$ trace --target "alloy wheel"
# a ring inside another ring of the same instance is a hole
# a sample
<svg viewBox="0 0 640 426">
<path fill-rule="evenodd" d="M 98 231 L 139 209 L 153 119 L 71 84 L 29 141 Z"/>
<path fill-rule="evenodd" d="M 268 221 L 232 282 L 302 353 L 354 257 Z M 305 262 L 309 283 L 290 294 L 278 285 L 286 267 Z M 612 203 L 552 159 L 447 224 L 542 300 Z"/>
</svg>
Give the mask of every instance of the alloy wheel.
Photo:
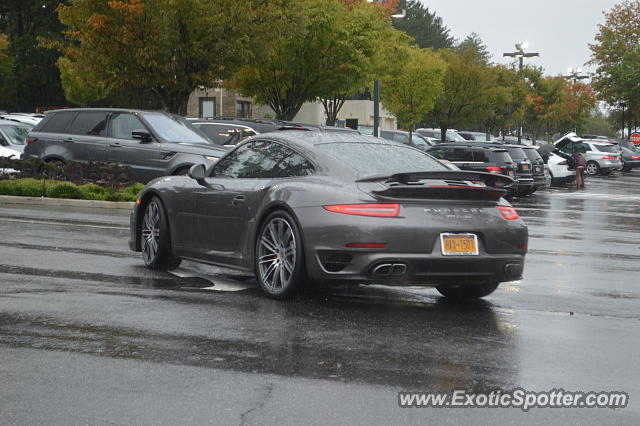
<svg viewBox="0 0 640 426">
<path fill-rule="evenodd" d="M 593 163 L 589 163 L 586 168 L 586 170 L 587 174 L 591 175 L 595 175 L 596 174 L 598 170 L 598 166 L 597 165 Z"/>
<path fill-rule="evenodd" d="M 275 217 L 264 227 L 259 241 L 258 254 L 258 267 L 261 280 L 264 285 L 271 291 L 277 292 L 287 287 L 290 283 L 295 270 L 296 260 L 296 239 L 291 225 L 283 217 Z"/>
<path fill-rule="evenodd" d="M 142 235 L 142 251 L 144 260 L 147 264 L 153 262 L 157 255 L 159 246 L 160 232 L 160 215 L 159 206 L 155 200 L 152 200 L 147 206 L 143 220 L 141 237 Z"/>
</svg>

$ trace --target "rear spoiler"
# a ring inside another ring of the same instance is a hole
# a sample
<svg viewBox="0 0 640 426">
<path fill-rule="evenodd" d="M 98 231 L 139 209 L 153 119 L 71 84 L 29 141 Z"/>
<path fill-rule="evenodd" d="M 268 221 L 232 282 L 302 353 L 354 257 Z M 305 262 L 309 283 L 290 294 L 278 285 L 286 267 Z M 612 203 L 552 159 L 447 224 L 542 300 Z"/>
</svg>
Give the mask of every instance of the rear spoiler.
<svg viewBox="0 0 640 426">
<path fill-rule="evenodd" d="M 401 173 L 390 175 L 377 175 L 360 178 L 355 182 L 397 182 L 406 185 L 416 184 L 419 180 L 434 180 L 457 181 L 482 181 L 489 187 L 506 189 L 510 187 L 514 184 L 514 180 L 508 176 L 483 172 L 469 171 L 444 170 L 440 171 L 414 172 Z"/>
</svg>

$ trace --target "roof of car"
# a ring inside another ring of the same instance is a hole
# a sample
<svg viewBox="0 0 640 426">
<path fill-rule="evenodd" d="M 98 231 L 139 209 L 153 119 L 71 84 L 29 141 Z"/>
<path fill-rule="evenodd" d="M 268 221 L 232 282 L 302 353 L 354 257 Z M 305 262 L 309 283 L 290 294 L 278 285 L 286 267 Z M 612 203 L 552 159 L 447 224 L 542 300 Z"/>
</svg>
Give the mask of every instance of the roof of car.
<svg viewBox="0 0 640 426">
<path fill-rule="evenodd" d="M 398 144 L 392 141 L 367 135 L 363 135 L 357 132 L 341 131 L 327 131 L 324 129 L 320 128 L 316 131 L 302 130 L 285 130 L 267 134 L 274 139 L 296 144 L 315 145 L 327 143 L 348 142 L 374 143 L 378 144 L 398 146 Z M 265 137 L 264 133 L 261 137 Z"/>
<path fill-rule="evenodd" d="M 143 110 L 139 109 L 117 108 L 63 108 L 65 109 L 50 110 L 45 112 L 45 115 L 50 113 L 67 112 L 97 111 L 118 112 L 125 112 L 148 113 L 160 113 L 171 114 L 167 112 L 159 110 Z"/>
<path fill-rule="evenodd" d="M 0 125 L 7 125 L 20 126 L 24 126 L 29 127 L 29 124 L 20 122 L 18 121 L 2 119 L 0 119 Z"/>
<path fill-rule="evenodd" d="M 508 145 L 500 144 L 493 142 L 466 141 L 467 142 L 443 142 L 436 145 L 430 148 L 442 147 L 440 146 L 453 147 L 457 147 L 480 148 L 490 149 L 497 150 L 505 150 Z"/>
</svg>

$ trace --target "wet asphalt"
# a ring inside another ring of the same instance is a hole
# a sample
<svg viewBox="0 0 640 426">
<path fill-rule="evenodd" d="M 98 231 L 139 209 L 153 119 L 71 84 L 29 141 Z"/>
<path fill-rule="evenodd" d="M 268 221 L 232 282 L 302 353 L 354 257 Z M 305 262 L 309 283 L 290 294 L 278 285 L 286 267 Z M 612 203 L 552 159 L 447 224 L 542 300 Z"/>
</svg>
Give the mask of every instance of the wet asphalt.
<svg viewBox="0 0 640 426">
<path fill-rule="evenodd" d="M 529 226 L 530 245 L 523 281 L 505 283 L 484 300 L 463 304 L 447 303 L 434 289 L 377 287 L 334 288 L 322 295 L 307 295 L 285 302 L 266 299 L 256 287 L 254 279 L 232 271 L 186 262 L 174 274 L 147 271 L 139 255 L 128 250 L 128 211 L 0 204 L 0 424 L 279 424 L 613 424 L 640 424 L 640 171 L 606 178 L 589 178 L 586 190 L 578 191 L 569 187 L 540 192 L 513 202 Z M 630 394 L 629 407 L 621 409 L 502 409 L 398 408 L 397 391 L 445 391 L 460 388 L 478 392 L 518 387 L 530 390 L 625 391 Z"/>
</svg>

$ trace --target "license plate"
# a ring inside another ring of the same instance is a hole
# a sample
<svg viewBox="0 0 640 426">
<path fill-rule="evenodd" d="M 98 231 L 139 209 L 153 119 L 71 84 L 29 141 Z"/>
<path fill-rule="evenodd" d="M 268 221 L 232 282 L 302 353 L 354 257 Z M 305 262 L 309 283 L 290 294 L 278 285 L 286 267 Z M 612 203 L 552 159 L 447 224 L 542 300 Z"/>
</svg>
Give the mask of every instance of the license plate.
<svg viewBox="0 0 640 426">
<path fill-rule="evenodd" d="M 442 255 L 449 256 L 473 256 L 479 254 L 478 249 L 477 235 L 465 233 L 465 234 L 442 233 L 440 236 Z"/>
<path fill-rule="evenodd" d="M 529 170 L 530 166 L 529 168 L 529 165 L 525 165 L 527 164 L 523 165 L 522 166 L 523 170 Z"/>
</svg>

